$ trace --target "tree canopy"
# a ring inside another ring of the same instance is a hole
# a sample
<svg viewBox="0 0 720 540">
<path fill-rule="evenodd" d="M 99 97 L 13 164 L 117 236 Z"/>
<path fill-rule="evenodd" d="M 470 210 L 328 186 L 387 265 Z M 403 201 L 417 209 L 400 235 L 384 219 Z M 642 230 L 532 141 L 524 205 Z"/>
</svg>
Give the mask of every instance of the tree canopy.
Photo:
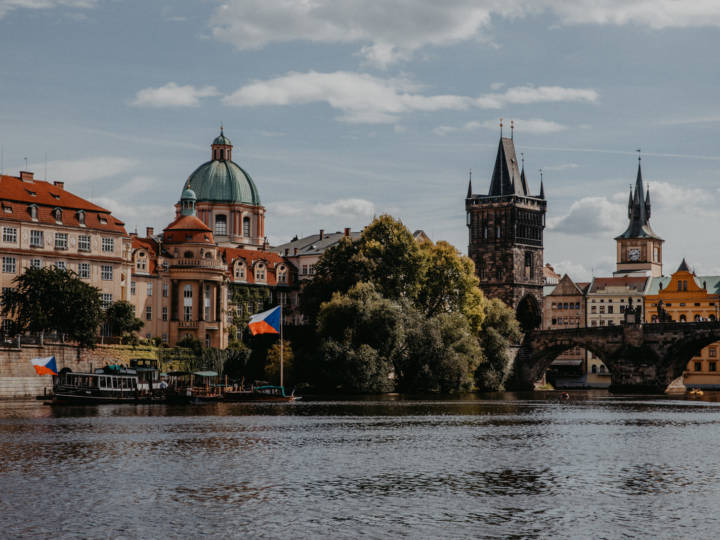
<svg viewBox="0 0 720 540">
<path fill-rule="evenodd" d="M 404 224 L 385 214 L 373 221 L 355 243 L 348 237 L 325 252 L 316 266 L 316 274 L 304 289 L 301 302 L 304 313 L 316 322 L 321 343 L 320 356 L 327 383 L 332 386 L 361 391 L 383 391 L 394 388 L 406 391 L 453 391 L 470 389 L 473 383 L 484 389 L 500 389 L 509 372 L 506 347 L 521 336 L 513 311 L 498 300 L 488 301 L 479 288 L 472 261 L 446 242 L 417 242 Z"/>
<path fill-rule="evenodd" d="M 139 331 L 144 325 L 143 321 L 135 316 L 135 307 L 129 302 L 120 300 L 115 302 L 108 307 L 105 313 L 106 322 L 109 326 L 113 335 L 122 335 Z"/>
<path fill-rule="evenodd" d="M 28 268 L 14 280 L 15 287 L 4 292 L 2 296 L 2 313 L 4 317 L 12 318 L 11 333 L 18 334 L 28 331 L 35 332 L 55 332 L 66 335 L 70 340 L 75 341 L 82 347 L 94 347 L 97 341 L 98 329 L 104 318 L 100 291 L 84 282 L 73 272 L 53 267 Z"/>
</svg>

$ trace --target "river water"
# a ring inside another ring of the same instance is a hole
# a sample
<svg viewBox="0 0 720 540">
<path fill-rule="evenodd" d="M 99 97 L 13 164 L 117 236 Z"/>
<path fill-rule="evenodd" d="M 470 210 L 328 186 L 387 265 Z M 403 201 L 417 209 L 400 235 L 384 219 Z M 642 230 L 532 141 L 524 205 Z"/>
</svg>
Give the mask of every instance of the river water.
<svg viewBox="0 0 720 540">
<path fill-rule="evenodd" d="M 706 394 L 701 401 L 656 397 L 615 397 L 603 392 L 573 392 L 569 401 L 559 401 L 557 393 L 502 394 L 414 400 L 391 397 L 335 401 L 307 401 L 290 404 L 217 404 L 183 407 L 115 405 L 55 408 L 36 402 L 0 403 L 0 538 L 197 538 L 201 537 L 296 538 L 651 538 L 714 537 L 720 529 L 720 397 Z"/>
</svg>

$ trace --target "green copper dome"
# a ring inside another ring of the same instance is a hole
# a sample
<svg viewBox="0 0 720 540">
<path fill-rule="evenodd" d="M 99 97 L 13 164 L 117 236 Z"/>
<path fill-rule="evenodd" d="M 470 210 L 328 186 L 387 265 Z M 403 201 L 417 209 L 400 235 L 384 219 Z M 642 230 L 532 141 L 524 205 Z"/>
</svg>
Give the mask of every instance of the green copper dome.
<svg viewBox="0 0 720 540">
<path fill-rule="evenodd" d="M 196 195 L 198 202 L 206 201 L 215 202 L 244 203 L 258 206 L 261 204 L 257 189 L 250 175 L 234 162 L 227 160 L 213 160 L 200 165 L 189 177 L 185 186 L 191 186 Z"/>
<path fill-rule="evenodd" d="M 193 191 L 188 185 L 182 193 L 181 198 L 181 200 L 197 200 L 197 197 L 194 191 Z"/>
</svg>

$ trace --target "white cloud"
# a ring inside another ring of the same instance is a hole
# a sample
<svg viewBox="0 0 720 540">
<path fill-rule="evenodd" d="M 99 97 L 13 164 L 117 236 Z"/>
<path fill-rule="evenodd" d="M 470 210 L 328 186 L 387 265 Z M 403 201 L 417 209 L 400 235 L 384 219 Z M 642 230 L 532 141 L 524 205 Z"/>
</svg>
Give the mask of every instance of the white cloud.
<svg viewBox="0 0 720 540">
<path fill-rule="evenodd" d="M 621 232 L 617 230 L 619 225 L 626 223 L 627 211 L 623 204 L 612 202 L 605 197 L 584 197 L 571 205 L 567 214 L 560 217 L 548 219 L 548 230 L 567 234 L 584 236 L 588 235 L 595 236 Z"/>
<path fill-rule="evenodd" d="M 516 129 L 524 133 L 535 134 L 545 134 L 559 132 L 567 129 L 567 126 L 551 121 L 540 119 L 529 119 L 521 120 L 514 120 L 514 124 Z M 498 120 L 488 120 L 483 122 L 475 121 L 471 121 L 457 127 L 451 126 L 439 126 L 432 130 L 436 134 L 442 136 L 457 132 L 467 132 L 474 131 L 481 128 L 494 130 L 498 130 Z"/>
<path fill-rule="evenodd" d="M 473 97 L 453 95 L 424 95 L 419 93 L 421 86 L 406 79 L 394 78 L 385 79 L 362 73 L 340 71 L 329 73 L 311 71 L 306 73 L 290 72 L 283 76 L 263 81 L 254 81 L 242 87 L 223 99 L 224 104 L 236 106 L 257 106 L 325 103 L 342 112 L 341 120 L 354 123 L 394 123 L 400 115 L 412 112 L 430 112 L 444 110 L 463 110 L 471 107 L 482 108 L 498 108 L 508 104 L 521 104 L 554 101 L 574 101 L 595 102 L 598 96 L 596 90 L 556 87 L 538 87 L 526 86 L 511 88 L 505 92 Z M 526 129 L 546 133 L 563 129 L 560 124 L 535 119 L 526 121 Z"/>
<path fill-rule="evenodd" d="M 107 156 L 99 156 L 76 160 L 57 160 L 47 162 L 48 180 L 61 180 L 67 182 L 68 186 L 80 183 L 84 183 L 121 174 L 126 172 L 137 166 L 138 162 L 130 158 Z M 34 170 L 39 178 L 38 171 L 44 171 L 45 163 L 35 163 L 29 166 L 29 170 Z"/>
<path fill-rule="evenodd" d="M 720 26 L 720 3 L 715 0 L 697 0 L 690 2 L 675 0 L 552 0 L 422 0 L 387 0 L 369 3 L 363 0 L 316 0 L 308 1 L 286 0 L 225 0 L 213 13 L 210 24 L 214 37 L 244 50 L 261 48 L 271 43 L 299 41 L 358 44 L 360 53 L 366 61 L 383 69 L 394 62 L 409 59 L 419 49 L 426 46 L 446 46 L 469 40 L 478 40 L 493 44 L 492 18 L 523 18 L 546 12 L 553 14 L 561 25 L 596 24 L 636 24 L 658 29 L 669 27 Z"/>
<path fill-rule="evenodd" d="M 288 216 L 308 216 L 341 217 L 349 219 L 360 218 L 371 218 L 375 213 L 375 207 L 373 203 L 365 199 L 353 198 L 348 199 L 339 199 L 326 203 L 321 203 L 311 204 L 300 201 L 283 201 L 271 203 L 267 205 L 270 212 L 274 215 L 283 217 Z"/>
<path fill-rule="evenodd" d="M 200 98 L 216 96 L 220 94 L 214 86 L 209 86 L 197 87 L 190 85 L 180 86 L 173 82 L 170 82 L 165 85 L 157 88 L 146 88 L 138 91 L 131 105 L 142 107 L 179 107 L 198 106 Z"/>
<path fill-rule="evenodd" d="M 36 9 L 34 10 L 57 8 L 61 7 L 81 9 L 89 9 L 95 7 L 97 3 L 96 0 L 0 0 L 0 19 L 10 12 L 17 9 Z"/>
<path fill-rule="evenodd" d="M 157 233 L 169 224 L 174 217 L 174 209 L 171 204 L 139 204 L 135 201 L 131 202 L 114 197 L 103 196 L 94 198 L 93 202 L 111 211 L 113 215 L 125 223 L 126 230 L 131 233 L 137 227 L 140 234 L 144 237 L 145 227 L 150 226 L 155 227 Z"/>
<path fill-rule="evenodd" d="M 579 164 L 573 163 L 563 163 L 559 164 L 546 166 L 542 167 L 544 171 L 560 171 L 572 169 L 579 168 Z"/>
</svg>

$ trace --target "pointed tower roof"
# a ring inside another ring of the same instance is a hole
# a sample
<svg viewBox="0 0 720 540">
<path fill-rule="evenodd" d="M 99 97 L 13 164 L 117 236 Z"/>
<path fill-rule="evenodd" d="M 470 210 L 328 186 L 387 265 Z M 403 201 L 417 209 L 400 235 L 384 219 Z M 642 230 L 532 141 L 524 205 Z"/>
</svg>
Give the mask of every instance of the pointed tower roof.
<svg viewBox="0 0 720 540">
<path fill-rule="evenodd" d="M 540 191 L 539 198 L 541 199 L 545 199 L 544 186 L 544 184 L 542 180 L 541 181 Z"/>
<path fill-rule="evenodd" d="M 685 271 L 690 272 L 690 269 L 684 257 L 680 265 L 677 270 L 677 272 L 681 271 Z"/>
<path fill-rule="evenodd" d="M 489 196 L 515 195 L 520 196 L 529 196 L 527 189 L 523 181 L 522 175 L 518 167 L 518 163 L 512 138 L 501 137 L 499 144 L 489 192 Z"/>
<path fill-rule="evenodd" d="M 468 186 L 467 197 L 468 199 L 472 197 L 472 172 L 470 169 L 469 174 L 469 181 Z"/>
<path fill-rule="evenodd" d="M 638 168 L 635 187 L 630 199 L 628 210 L 629 224 L 625 232 L 615 239 L 626 238 L 651 238 L 662 239 L 656 235 L 649 224 L 650 212 L 650 200 L 644 189 L 640 162 L 638 162 Z"/>
</svg>

